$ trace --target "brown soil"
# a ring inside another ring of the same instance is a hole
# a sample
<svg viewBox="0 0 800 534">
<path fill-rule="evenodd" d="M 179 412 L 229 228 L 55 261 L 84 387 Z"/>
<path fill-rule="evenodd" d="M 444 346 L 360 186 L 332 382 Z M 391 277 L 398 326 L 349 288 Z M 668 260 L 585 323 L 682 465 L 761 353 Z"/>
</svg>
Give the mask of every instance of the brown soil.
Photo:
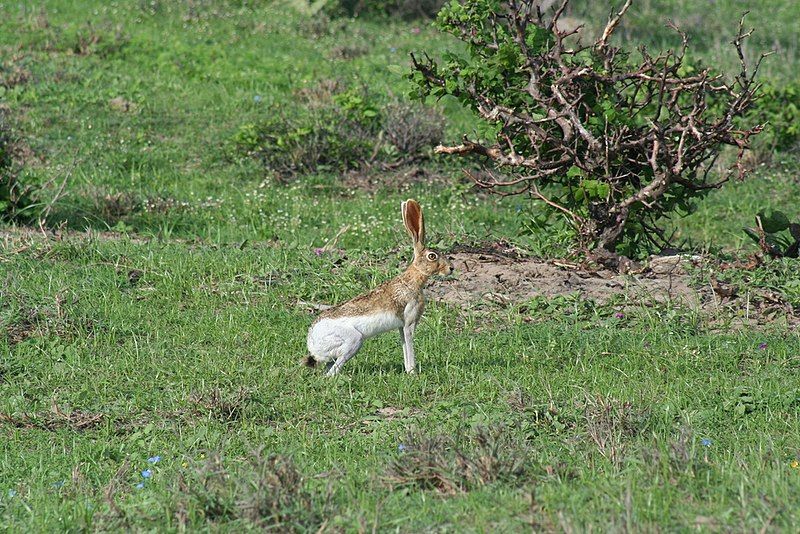
<svg viewBox="0 0 800 534">
<path fill-rule="evenodd" d="M 672 302 L 695 308 L 701 307 L 710 296 L 708 291 L 699 291 L 691 286 L 691 280 L 684 267 L 700 259 L 683 256 L 654 257 L 647 267 L 637 274 L 619 274 L 605 269 L 587 270 L 581 266 L 564 261 L 514 257 L 513 253 L 467 250 L 450 254 L 455 272 L 455 277 L 431 285 L 429 289 L 431 296 L 440 301 L 459 305 L 472 304 L 487 300 L 499 303 L 521 302 L 539 296 L 552 297 L 578 294 L 582 298 L 604 304 L 622 295 L 631 303 Z"/>
<path fill-rule="evenodd" d="M 773 291 L 755 287 L 745 295 L 738 295 L 735 287 L 719 282 L 712 276 L 711 284 L 701 288 L 686 268 L 702 265 L 707 268 L 711 260 L 700 256 L 680 255 L 652 257 L 634 273 L 622 274 L 603 268 L 591 268 L 566 261 L 523 258 L 514 248 L 502 243 L 494 243 L 480 247 L 459 246 L 449 255 L 455 270 L 453 276 L 432 283 L 427 290 L 430 299 L 464 308 L 472 308 L 484 305 L 510 305 L 539 297 L 550 298 L 571 295 L 590 300 L 599 305 L 614 303 L 622 307 L 649 306 L 667 304 L 686 307 L 704 314 L 711 324 L 750 326 L 770 323 L 777 320 L 784 321 L 792 328 L 800 327 L 800 313 Z"/>
</svg>

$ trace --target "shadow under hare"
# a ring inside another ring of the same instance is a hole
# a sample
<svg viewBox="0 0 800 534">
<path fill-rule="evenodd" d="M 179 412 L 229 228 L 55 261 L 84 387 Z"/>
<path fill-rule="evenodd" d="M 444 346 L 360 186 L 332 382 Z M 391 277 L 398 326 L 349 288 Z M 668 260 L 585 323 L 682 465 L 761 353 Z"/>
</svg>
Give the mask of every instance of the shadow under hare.
<svg viewBox="0 0 800 534">
<path fill-rule="evenodd" d="M 422 208 L 416 200 L 410 199 L 401 203 L 401 211 L 405 226 L 413 240 L 414 254 L 413 261 L 403 273 L 368 292 L 320 314 L 310 327 L 307 339 L 309 355 L 303 363 L 313 368 L 317 363 L 329 363 L 327 376 L 337 375 L 345 363 L 359 351 L 364 340 L 391 330 L 399 330 L 406 373 L 415 373 L 415 358 L 413 346 L 414 331 L 423 313 L 425 304 L 423 289 L 431 276 L 439 274 L 446 275 L 451 273 L 453 267 L 437 252 L 425 247 L 425 228 Z"/>
</svg>

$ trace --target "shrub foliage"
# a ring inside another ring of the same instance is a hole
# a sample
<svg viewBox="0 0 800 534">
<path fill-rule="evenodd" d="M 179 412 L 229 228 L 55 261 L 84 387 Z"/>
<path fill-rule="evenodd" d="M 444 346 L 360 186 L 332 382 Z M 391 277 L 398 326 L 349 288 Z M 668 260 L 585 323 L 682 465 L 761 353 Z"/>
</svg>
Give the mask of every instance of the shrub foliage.
<svg viewBox="0 0 800 534">
<path fill-rule="evenodd" d="M 387 17 L 408 19 L 433 18 L 445 2 L 443 0 L 328 0 L 324 9 L 330 13 L 335 15 L 339 14 L 354 17 Z"/>
<path fill-rule="evenodd" d="M 581 28 L 567 28 L 559 19 L 569 0 L 544 12 L 542 0 L 478 0 L 461 3 L 454 0 L 439 12 L 437 27 L 465 42 L 468 55 L 446 54 L 440 61 L 412 56 L 415 94 L 418 98 L 452 96 L 474 111 L 488 126 L 487 140 L 464 138 L 460 145 L 436 147 L 438 154 L 480 155 L 493 164 L 497 172 L 475 179 L 480 186 L 501 194 L 528 194 L 565 216 L 574 228 L 581 249 L 594 251 L 596 256 L 615 263 L 618 253 L 631 254 L 668 244 L 669 238 L 662 229 L 663 219 L 674 212 L 690 212 L 693 200 L 724 184 L 736 172 L 745 174 L 742 157 L 750 138 L 761 131 L 760 125 L 744 126 L 739 123 L 752 104 L 758 87 L 754 80 L 758 67 L 747 68 L 741 45 L 752 31 L 745 31 L 741 20 L 733 42 L 741 60 L 741 70 L 730 82 L 722 75 L 687 60 L 687 36 L 672 26 L 682 37 L 682 47 L 655 55 L 642 48 L 634 55 L 611 44 L 611 38 L 632 1 L 628 0 L 608 21 L 602 34 L 592 43 L 583 45 L 578 37 Z M 736 147 L 735 164 L 719 176 L 709 171 L 725 145 Z"/>
<path fill-rule="evenodd" d="M 246 124 L 239 129 L 234 141 L 239 151 L 258 158 L 264 163 L 265 167 L 284 179 L 303 174 L 326 170 L 342 171 L 370 165 L 396 166 L 414 162 L 426 158 L 431 152 L 431 147 L 443 141 L 444 119 L 440 113 L 420 105 L 395 101 L 384 105 L 365 90 L 341 90 L 334 84 L 325 88 L 304 92 L 300 96 L 306 99 L 305 109 L 291 109 L 282 113 L 272 114 L 260 124 Z"/>
</svg>

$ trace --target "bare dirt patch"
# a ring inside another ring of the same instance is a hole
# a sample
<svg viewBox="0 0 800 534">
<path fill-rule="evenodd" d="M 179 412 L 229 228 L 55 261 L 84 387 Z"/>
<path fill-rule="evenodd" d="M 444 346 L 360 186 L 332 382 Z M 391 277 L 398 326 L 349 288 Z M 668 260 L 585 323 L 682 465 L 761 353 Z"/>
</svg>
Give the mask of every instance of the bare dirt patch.
<svg viewBox="0 0 800 534">
<path fill-rule="evenodd" d="M 800 310 L 790 304 L 779 292 L 763 287 L 750 287 L 745 290 L 717 280 L 719 274 L 727 268 L 750 270 L 758 265 L 724 264 L 712 258 L 694 255 L 654 256 L 634 272 L 623 274 L 601 267 L 592 267 L 563 260 L 546 260 L 522 257 L 519 251 L 507 243 L 499 242 L 475 246 L 456 245 L 449 255 L 455 270 L 454 276 L 430 285 L 427 291 L 432 299 L 463 308 L 473 308 L 485 305 L 511 305 L 539 298 L 573 297 L 590 301 L 599 306 L 612 305 L 619 308 L 667 305 L 683 307 L 705 314 L 711 321 L 753 325 L 783 320 L 791 327 L 800 327 Z M 702 268 L 711 273 L 709 283 L 701 282 L 698 273 Z"/>
<path fill-rule="evenodd" d="M 694 308 L 701 307 L 708 297 L 708 291 L 695 289 L 684 267 L 696 260 L 685 256 L 654 257 L 649 266 L 637 274 L 621 274 L 602 268 L 591 270 L 565 261 L 518 257 L 513 250 L 487 249 L 460 250 L 450 255 L 456 274 L 453 278 L 432 285 L 428 291 L 438 300 L 452 304 L 467 305 L 487 301 L 498 303 L 515 303 L 538 297 L 551 297 L 573 295 L 592 300 L 599 304 L 605 304 L 621 296 L 631 303 L 674 302 Z"/>
</svg>

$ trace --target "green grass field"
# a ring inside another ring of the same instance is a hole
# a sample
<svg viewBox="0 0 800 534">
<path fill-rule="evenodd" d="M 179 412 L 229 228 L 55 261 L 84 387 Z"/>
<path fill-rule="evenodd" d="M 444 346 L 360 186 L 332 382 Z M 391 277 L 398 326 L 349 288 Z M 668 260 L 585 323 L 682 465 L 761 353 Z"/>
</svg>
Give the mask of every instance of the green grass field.
<svg viewBox="0 0 800 534">
<path fill-rule="evenodd" d="M 447 180 L 389 182 L 378 188 L 352 188 L 332 169 L 279 184 L 258 162 L 231 149 L 240 129 L 298 105 L 298 92 L 332 79 L 401 100 L 409 89 L 401 74 L 413 49 L 439 52 L 453 44 L 424 22 L 309 19 L 278 2 L 53 2 L 0 5 L 1 74 L 22 73 L 25 81 L 0 87 L 0 102 L 30 151 L 22 178 L 45 185 L 31 211 L 43 209 L 64 184 L 63 193 L 49 208 L 44 227 L 0 225 L 0 530 L 14 532 L 151 530 L 436 531 L 795 531 L 800 523 L 796 497 L 800 488 L 800 341 L 796 332 L 800 298 L 796 259 L 715 274 L 740 289 L 727 318 L 675 303 L 618 305 L 570 300 L 458 306 L 431 301 L 415 338 L 419 374 L 404 375 L 401 349 L 393 334 L 372 339 L 334 380 L 299 367 L 314 303 L 339 303 L 400 272 L 412 253 L 400 221 L 399 201 L 417 197 L 426 210 L 430 242 L 443 250 L 505 239 L 534 256 L 559 259 L 569 251 L 561 233 L 531 232 L 527 223 L 539 208 L 522 198 L 499 199 L 475 194 L 452 163 L 426 162 Z M 708 196 L 695 214 L 672 223 L 690 250 L 728 259 L 756 251 L 740 229 L 762 208 L 781 209 L 797 219 L 800 196 L 797 161 L 781 155 L 779 162 Z M 643 20 L 679 18 L 718 37 L 697 37 L 704 58 L 726 64 L 724 31 L 734 29 L 740 3 L 719 0 L 711 26 L 689 1 L 640 1 L 625 35 L 634 40 L 650 30 Z M 800 8 L 787 0 L 752 7 L 751 20 L 781 51 L 764 72 L 776 81 L 793 79 Z M 451 102 L 441 102 L 449 140 L 475 128 L 473 119 Z M 752 291 L 776 294 L 781 312 L 750 322 Z M 709 270 L 692 273 L 698 288 L 708 284 Z"/>
</svg>

